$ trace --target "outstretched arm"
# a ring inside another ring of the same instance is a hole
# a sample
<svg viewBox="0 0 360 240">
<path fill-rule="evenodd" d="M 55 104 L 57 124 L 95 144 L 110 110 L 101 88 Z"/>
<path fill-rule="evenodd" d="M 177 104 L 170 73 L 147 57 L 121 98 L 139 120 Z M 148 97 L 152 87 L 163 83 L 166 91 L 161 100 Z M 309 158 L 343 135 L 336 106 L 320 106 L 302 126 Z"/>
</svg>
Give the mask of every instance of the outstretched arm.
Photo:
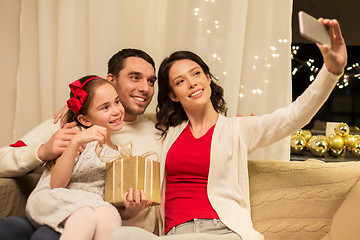
<svg viewBox="0 0 360 240">
<path fill-rule="evenodd" d="M 243 140 L 248 143 L 248 148 L 250 152 L 259 147 L 266 146 L 273 143 L 305 126 L 313 117 L 325 102 L 331 93 L 337 82 L 343 72 L 347 62 L 347 54 L 345 42 L 342 36 L 339 24 L 337 20 L 319 19 L 322 23 L 324 23 L 329 31 L 332 47 L 322 44 L 317 44 L 323 56 L 324 61 L 324 65 L 318 74 L 316 78 L 304 92 L 290 106 L 279 109 L 272 113 L 257 117 L 245 118 L 238 118 L 243 134 Z M 247 139 L 244 140 L 245 135 Z"/>
<path fill-rule="evenodd" d="M 329 32 L 331 40 L 331 47 L 325 44 L 317 44 L 317 45 L 321 52 L 323 56 L 324 64 L 328 71 L 336 75 L 340 75 L 342 74 L 347 63 L 347 52 L 345 42 L 342 35 L 339 23 L 336 19 L 324 19 L 320 18 L 319 21 L 323 23 L 327 28 Z"/>
</svg>

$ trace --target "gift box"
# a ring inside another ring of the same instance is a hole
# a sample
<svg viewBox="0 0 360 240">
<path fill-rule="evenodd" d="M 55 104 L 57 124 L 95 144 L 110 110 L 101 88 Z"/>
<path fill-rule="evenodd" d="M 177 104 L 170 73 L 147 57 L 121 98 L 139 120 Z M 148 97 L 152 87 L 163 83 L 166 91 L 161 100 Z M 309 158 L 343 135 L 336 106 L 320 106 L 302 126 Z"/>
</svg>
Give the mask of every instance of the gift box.
<svg viewBox="0 0 360 240">
<path fill-rule="evenodd" d="M 156 205 L 160 204 L 160 163 L 147 157 L 152 154 L 147 154 L 140 156 L 133 156 L 130 154 L 125 155 L 121 154 L 115 159 L 106 163 L 105 190 L 105 201 L 106 201 L 116 206 L 123 206 L 123 196 L 131 187 L 135 190 L 144 190 L 147 200 L 154 200 L 152 205 Z"/>
</svg>

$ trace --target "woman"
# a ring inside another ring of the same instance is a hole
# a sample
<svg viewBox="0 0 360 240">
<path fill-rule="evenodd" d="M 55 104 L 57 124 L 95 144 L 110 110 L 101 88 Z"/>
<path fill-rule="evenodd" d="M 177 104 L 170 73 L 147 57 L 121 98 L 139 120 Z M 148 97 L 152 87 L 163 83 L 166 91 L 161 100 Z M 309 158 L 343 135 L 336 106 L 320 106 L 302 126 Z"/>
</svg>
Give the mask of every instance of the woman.
<svg viewBox="0 0 360 240">
<path fill-rule="evenodd" d="M 228 118 L 222 115 L 226 110 L 224 103 L 222 89 L 213 82 L 213 78 L 208 67 L 199 56 L 191 52 L 183 51 L 176 52 L 162 62 L 158 75 L 159 89 L 156 127 L 163 132 L 164 142 L 161 158 L 162 162 L 161 174 L 162 180 L 162 216 L 164 217 L 166 238 L 173 239 L 263 239 L 262 235 L 253 229 L 251 220 L 247 160 L 247 155 L 257 148 L 271 144 L 305 126 L 321 107 L 328 97 L 343 72 L 347 59 L 346 47 L 337 20 L 319 20 L 328 27 L 331 37 L 332 47 L 325 45 L 317 45 L 323 55 L 325 64 L 315 80 L 311 85 L 297 100 L 287 107 L 266 115 L 240 118 Z M 142 231 L 122 229 L 126 236 L 131 240 L 131 232 L 136 232 L 137 239 L 148 239 L 157 238 Z M 111 239 L 120 239 L 121 234 L 116 232 Z M 187 235 L 175 235 L 182 233 Z"/>
</svg>

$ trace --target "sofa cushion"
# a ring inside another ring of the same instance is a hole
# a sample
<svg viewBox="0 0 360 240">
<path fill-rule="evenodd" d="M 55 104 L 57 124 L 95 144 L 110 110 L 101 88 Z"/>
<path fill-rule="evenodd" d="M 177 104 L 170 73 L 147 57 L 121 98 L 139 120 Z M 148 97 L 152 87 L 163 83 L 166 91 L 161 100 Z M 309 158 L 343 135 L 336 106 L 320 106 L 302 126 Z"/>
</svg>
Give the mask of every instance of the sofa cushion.
<svg viewBox="0 0 360 240">
<path fill-rule="evenodd" d="M 254 224 L 254 228 L 264 235 L 266 240 L 280 240 L 284 239 L 291 240 L 304 240 L 321 239 L 329 232 L 332 218 L 335 213 L 348 194 L 351 189 L 360 177 L 360 162 L 343 162 L 327 163 L 317 160 L 285 162 L 264 160 L 249 161 L 250 193 L 252 220 Z"/>
<path fill-rule="evenodd" d="M 25 213 L 25 209 L 26 201 L 28 196 L 35 187 L 41 175 L 40 173 L 33 173 L 17 178 L 0 178 L 0 218 L 4 217 L 24 215 Z"/>
</svg>

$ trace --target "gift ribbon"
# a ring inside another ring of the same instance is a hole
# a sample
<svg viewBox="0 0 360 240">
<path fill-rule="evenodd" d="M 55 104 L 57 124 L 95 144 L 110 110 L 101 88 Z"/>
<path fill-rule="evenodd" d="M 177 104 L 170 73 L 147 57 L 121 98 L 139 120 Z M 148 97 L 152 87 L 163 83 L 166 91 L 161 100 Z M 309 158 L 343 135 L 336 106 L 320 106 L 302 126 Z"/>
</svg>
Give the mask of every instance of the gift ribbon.
<svg viewBox="0 0 360 240">
<path fill-rule="evenodd" d="M 101 155 L 101 153 L 104 147 L 100 147 L 98 143 L 96 147 L 95 151 L 100 161 L 104 163 L 112 163 L 119 159 L 123 159 L 127 157 L 133 157 L 132 152 L 132 142 L 128 142 L 128 143 L 117 146 L 118 148 L 119 154 L 117 155 Z M 149 151 L 144 153 L 140 156 L 145 158 L 145 168 L 144 189 L 145 189 L 148 183 L 147 184 L 147 179 L 146 177 L 148 173 L 148 168 L 150 168 L 150 173 L 152 173 L 154 169 L 153 165 L 153 161 L 159 162 L 159 157 L 157 153 L 153 151 Z M 113 169 L 112 178 L 113 184 L 112 191 L 113 203 L 116 203 L 115 184 L 116 179 L 115 178 L 116 168 L 114 165 L 112 171 Z M 123 193 L 124 188 L 123 184 L 124 180 L 123 178 L 123 174 L 121 174 L 121 185 L 120 183 L 121 192 Z M 150 191 L 148 192 L 152 193 L 153 191 L 153 180 L 151 177 L 150 182 Z M 123 170 L 123 161 L 120 161 L 121 167 L 120 165 L 122 172 Z M 156 159 L 153 160 L 148 158 L 155 155 Z M 136 179 L 138 179 L 138 171 L 136 171 L 137 177 L 136 175 Z"/>
<path fill-rule="evenodd" d="M 127 157 L 132 157 L 132 142 L 128 142 L 128 143 L 117 146 L 118 148 L 119 154 L 117 155 L 101 155 L 101 153 L 103 149 L 103 147 L 100 147 L 98 143 L 96 147 L 95 150 L 95 151 L 100 161 L 104 163 L 110 163 L 115 161 L 115 160 Z M 140 155 L 141 157 L 148 158 L 151 156 L 155 156 L 157 158 L 155 159 L 150 159 L 153 161 L 160 162 L 159 159 L 159 157 L 157 153 L 153 151 L 149 151 Z"/>
</svg>

